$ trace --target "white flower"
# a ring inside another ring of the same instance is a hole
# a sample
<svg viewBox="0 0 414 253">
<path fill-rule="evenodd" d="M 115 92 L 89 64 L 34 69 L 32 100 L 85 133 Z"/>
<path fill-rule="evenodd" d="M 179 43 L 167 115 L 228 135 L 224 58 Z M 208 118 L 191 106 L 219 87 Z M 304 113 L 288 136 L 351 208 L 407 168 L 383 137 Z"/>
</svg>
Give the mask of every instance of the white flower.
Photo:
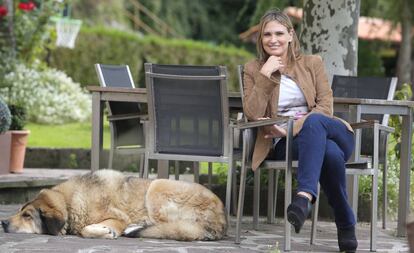
<svg viewBox="0 0 414 253">
<path fill-rule="evenodd" d="M 5 78 L 6 82 L 12 84 L 10 98 L 11 102 L 24 104 L 27 108 L 29 121 L 48 124 L 61 124 L 71 122 L 85 121 L 90 118 L 91 112 L 91 96 L 84 91 L 78 83 L 73 82 L 73 80 L 64 73 L 55 69 L 49 69 L 38 71 L 20 64 L 16 67 L 15 72 L 7 74 Z"/>
</svg>

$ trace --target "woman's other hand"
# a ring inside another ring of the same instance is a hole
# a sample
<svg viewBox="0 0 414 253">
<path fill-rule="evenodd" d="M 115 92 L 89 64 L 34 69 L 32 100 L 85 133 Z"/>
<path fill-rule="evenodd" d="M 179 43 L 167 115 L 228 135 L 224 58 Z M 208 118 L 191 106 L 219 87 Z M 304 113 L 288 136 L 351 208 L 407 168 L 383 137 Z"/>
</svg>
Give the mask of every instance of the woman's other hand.
<svg viewBox="0 0 414 253">
<path fill-rule="evenodd" d="M 280 138 L 285 137 L 287 133 L 286 134 L 286 129 L 283 128 L 275 124 L 275 125 L 265 127 L 265 131 L 266 133 L 264 137 L 267 139 L 270 138 Z"/>
<path fill-rule="evenodd" d="M 276 125 L 265 126 L 263 127 L 265 131 L 265 138 L 278 138 L 285 137 L 287 133 L 285 129 L 275 124 Z M 258 118 L 258 120 L 262 120 L 271 119 L 268 117 L 261 117 L 263 118 Z"/>
<path fill-rule="evenodd" d="M 262 74 L 269 78 L 270 78 L 273 73 L 279 70 L 284 67 L 281 57 L 271 55 L 266 62 L 262 67 L 260 71 Z"/>
</svg>

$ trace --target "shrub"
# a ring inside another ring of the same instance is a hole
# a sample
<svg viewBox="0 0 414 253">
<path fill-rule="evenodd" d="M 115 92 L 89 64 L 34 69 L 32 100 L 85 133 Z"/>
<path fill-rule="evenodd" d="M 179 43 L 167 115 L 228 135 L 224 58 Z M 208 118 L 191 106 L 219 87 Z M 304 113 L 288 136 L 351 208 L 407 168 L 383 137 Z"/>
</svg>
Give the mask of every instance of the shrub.
<svg viewBox="0 0 414 253">
<path fill-rule="evenodd" d="M 83 121 L 89 118 L 91 113 L 91 97 L 83 91 L 78 83 L 76 83 L 63 72 L 53 69 L 48 68 L 41 70 L 27 67 L 19 63 L 13 71 L 5 76 L 5 82 L 11 85 L 10 93 L 8 99 L 14 103 L 20 104 L 24 105 L 27 110 L 29 121 L 37 123 L 56 124 L 61 124 L 71 122 Z"/>
<path fill-rule="evenodd" d="M 23 105 L 17 104 L 10 104 L 9 107 L 11 115 L 11 121 L 10 130 L 23 130 L 25 125 L 26 125 L 27 113 L 26 109 Z"/>
<path fill-rule="evenodd" d="M 5 132 L 9 129 L 11 122 L 11 115 L 8 107 L 1 97 L 0 98 L 0 134 L 4 133 Z"/>
<path fill-rule="evenodd" d="M 98 83 L 94 67 L 94 63 L 117 64 L 129 64 L 134 80 L 141 87 L 145 86 L 143 64 L 147 62 L 162 64 L 186 64 L 209 65 L 224 65 L 228 67 L 229 82 L 228 80 L 229 89 L 234 91 L 239 90 L 236 65 L 243 64 L 255 56 L 246 51 L 238 48 L 225 46 L 216 46 L 206 43 L 180 39 L 168 39 L 150 36 L 143 37 L 133 33 L 106 28 L 94 27 L 96 28 L 82 28 L 77 39 L 76 49 L 72 50 L 63 48 L 57 48 L 51 52 L 50 62 L 51 66 L 64 71 L 76 81 L 84 85 L 97 85 Z"/>
<path fill-rule="evenodd" d="M 42 57 L 46 54 L 45 46 L 51 44 L 51 22 L 50 17 L 61 13 L 63 1 L 49 0 L 17 1 L 10 1 L 0 0 L 0 2 L 7 11 L 8 15 L 0 18 L 0 79 L 12 70 L 16 62 L 21 62 L 29 64 L 33 62 L 40 57 Z M 13 9 L 7 10 L 8 7 L 7 2 L 11 2 Z M 32 6 L 28 8 L 23 7 L 28 4 Z"/>
</svg>

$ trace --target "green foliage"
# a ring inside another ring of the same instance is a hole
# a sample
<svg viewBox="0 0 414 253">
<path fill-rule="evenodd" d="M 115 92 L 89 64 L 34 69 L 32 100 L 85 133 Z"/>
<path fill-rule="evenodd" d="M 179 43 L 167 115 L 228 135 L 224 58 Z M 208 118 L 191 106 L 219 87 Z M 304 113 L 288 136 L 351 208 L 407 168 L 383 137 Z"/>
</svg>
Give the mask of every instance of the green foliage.
<svg viewBox="0 0 414 253">
<path fill-rule="evenodd" d="M 21 10 L 18 7 L 20 1 L 13 1 L 13 11 L 7 18 L 3 18 L 0 23 L 0 82 L 5 74 L 13 70 L 13 68 L 16 62 L 21 62 L 29 64 L 38 59 L 45 53 L 45 48 L 50 42 L 49 38 L 50 32 L 49 26 L 51 16 L 60 13 L 61 4 L 57 1 L 53 0 L 45 0 L 43 1 L 36 2 L 36 7 L 30 11 Z"/>
<path fill-rule="evenodd" d="M 69 156 L 68 167 L 71 168 L 76 168 L 80 167 L 78 165 L 78 161 L 77 161 L 78 159 L 76 154 L 75 153 L 71 153 Z"/>
<path fill-rule="evenodd" d="M 394 133 L 391 134 L 394 140 L 398 143 L 402 142 L 401 141 L 402 123 L 402 119 L 399 117 L 394 115 L 390 117 L 390 121 L 389 125 L 395 129 Z M 395 101 L 396 100 L 409 100 L 412 96 L 412 92 L 411 88 L 409 84 L 403 84 L 399 90 L 397 90 L 394 96 Z M 400 156 L 400 148 L 399 144 L 395 144 L 392 149 L 398 159 Z"/>
<path fill-rule="evenodd" d="M 303 5 L 302 0 L 257 0 L 257 2 L 255 10 L 253 14 L 250 18 L 250 26 L 253 26 L 259 24 L 261 18 L 268 10 L 272 9 L 276 9 L 283 10 L 287 7 L 289 6 L 293 6 L 302 7 Z"/>
<path fill-rule="evenodd" d="M 52 51 L 50 60 L 52 66 L 65 71 L 70 76 L 76 81 L 84 85 L 97 85 L 98 83 L 94 66 L 95 63 L 115 64 L 129 64 L 134 80 L 139 84 L 138 87 L 144 87 L 144 78 L 143 63 L 148 62 L 163 64 L 183 64 L 206 65 L 224 65 L 228 67 L 229 77 L 229 90 L 238 91 L 237 69 L 236 68 L 238 64 L 243 64 L 255 56 L 246 51 L 234 47 L 222 46 L 215 46 L 207 43 L 197 42 L 189 40 L 175 39 L 168 39 L 148 36 L 141 37 L 133 33 L 123 32 L 117 30 L 104 28 L 83 28 L 80 33 L 77 42 L 77 47 L 73 50 L 62 48 L 58 48 Z"/>
<path fill-rule="evenodd" d="M 117 27 L 125 28 L 129 25 L 124 12 L 125 0 L 102 0 L 98 1 L 94 0 L 72 0 L 69 6 L 69 15 L 77 19 L 81 19 L 85 25 L 92 26 L 101 25 Z"/>
<path fill-rule="evenodd" d="M 238 37 L 238 34 L 246 30 L 248 27 L 249 18 L 256 6 L 256 0 L 211 0 L 207 1 L 201 0 L 140 0 L 139 2 L 167 24 L 176 34 L 175 38 L 189 38 L 197 40 L 209 41 L 215 44 L 231 44 L 239 46 L 243 44 Z M 141 20 L 156 31 L 161 26 L 155 22 L 143 13 L 138 13 Z"/>
<path fill-rule="evenodd" d="M 23 105 L 19 104 L 9 104 L 8 108 L 9 107 L 11 115 L 11 121 L 10 130 L 23 130 L 26 124 L 27 117 L 27 113 L 26 109 Z"/>
<path fill-rule="evenodd" d="M 380 0 L 363 0 L 365 1 L 360 1 L 360 16 L 362 16 L 377 17 L 386 19 L 397 20 L 400 16 L 400 12 L 402 5 L 402 1 L 398 1 Z"/>
<path fill-rule="evenodd" d="M 358 57 L 359 61 L 358 68 L 358 76 L 376 76 L 380 77 L 385 75 L 385 71 L 381 57 L 381 55 L 377 52 L 381 51 L 381 48 L 384 47 L 384 43 L 373 41 L 358 40 Z"/>
<path fill-rule="evenodd" d="M 13 72 L 9 73 L 5 76 L 5 82 L 12 88 L 8 89 L 9 93 L 7 98 L 9 103 L 17 103 L 22 106 L 27 110 L 29 121 L 49 124 L 60 124 L 70 122 L 88 120 L 91 113 L 91 102 L 90 95 L 85 93 L 81 88 L 79 84 L 75 83 L 63 72 L 48 68 L 41 69 L 39 68 L 29 68 L 22 64 L 18 64 Z"/>
<path fill-rule="evenodd" d="M 0 96 L 0 134 L 4 133 L 5 132 L 9 129 L 11 122 L 11 116 L 10 111 L 7 105 Z"/>
</svg>

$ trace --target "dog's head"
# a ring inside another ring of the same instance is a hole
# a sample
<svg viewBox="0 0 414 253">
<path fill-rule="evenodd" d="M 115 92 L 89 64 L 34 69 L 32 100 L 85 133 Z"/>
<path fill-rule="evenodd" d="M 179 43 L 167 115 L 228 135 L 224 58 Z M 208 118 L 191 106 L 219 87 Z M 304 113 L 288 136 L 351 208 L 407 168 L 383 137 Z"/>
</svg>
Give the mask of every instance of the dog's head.
<svg viewBox="0 0 414 253">
<path fill-rule="evenodd" d="M 27 203 L 20 209 L 18 213 L 1 222 L 4 232 L 9 233 L 25 233 L 46 234 L 57 235 L 61 231 L 65 224 L 67 219 L 67 213 L 66 204 L 63 196 L 61 193 L 47 189 L 41 191 L 35 199 Z"/>
</svg>

